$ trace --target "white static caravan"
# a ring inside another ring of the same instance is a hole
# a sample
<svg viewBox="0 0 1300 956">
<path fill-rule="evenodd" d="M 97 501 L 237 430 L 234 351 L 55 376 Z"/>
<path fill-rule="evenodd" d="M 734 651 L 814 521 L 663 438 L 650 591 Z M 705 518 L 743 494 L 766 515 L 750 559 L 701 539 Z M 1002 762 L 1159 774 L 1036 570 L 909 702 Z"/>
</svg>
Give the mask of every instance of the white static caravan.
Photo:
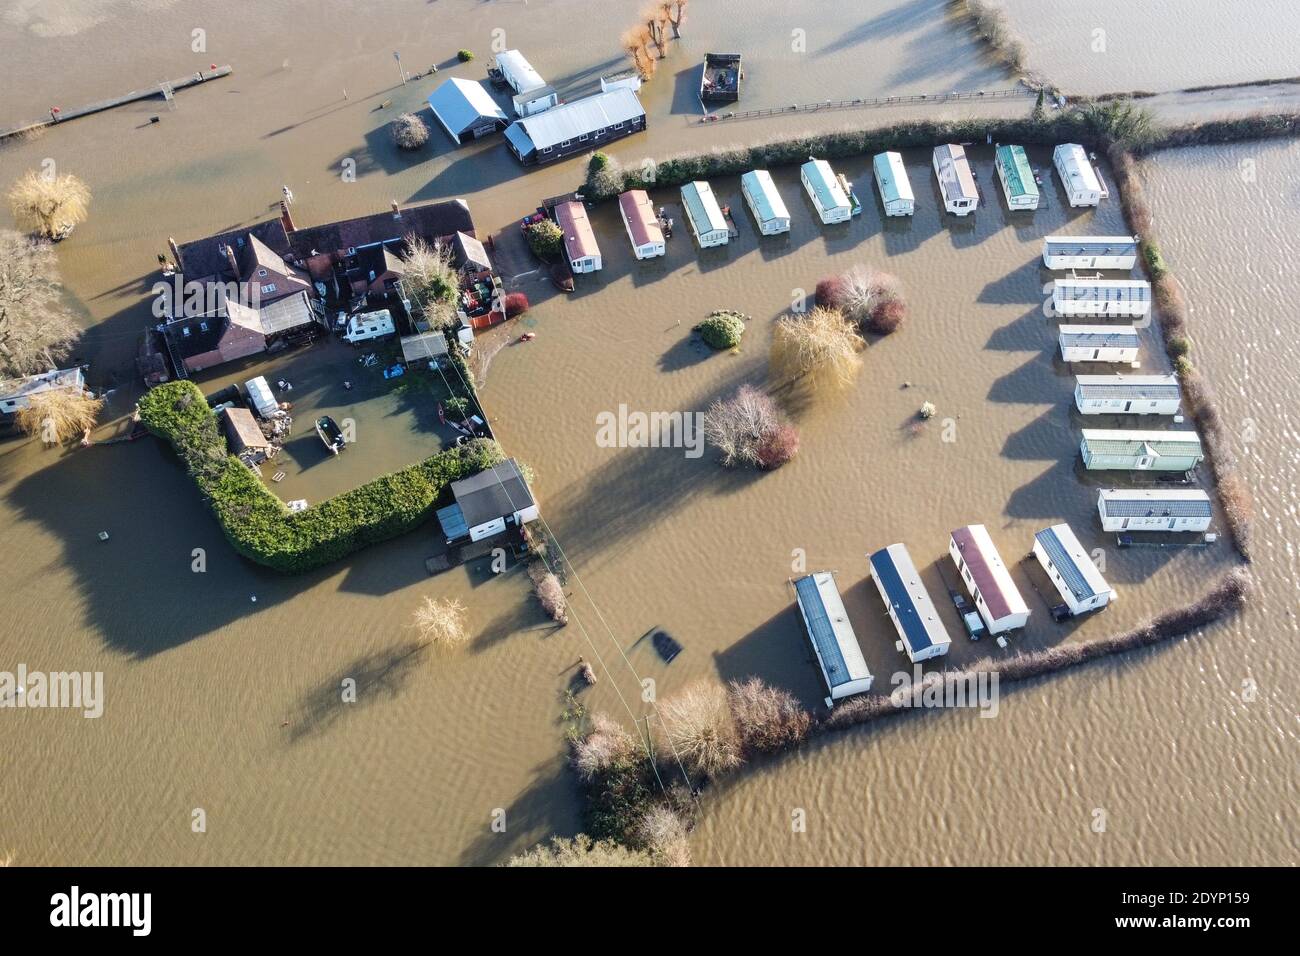
<svg viewBox="0 0 1300 956">
<path fill-rule="evenodd" d="M 1044 239 L 1043 261 L 1046 268 L 1053 270 L 1083 269 L 1110 270 L 1130 270 L 1136 266 L 1139 242 L 1137 237 L 1117 236 L 1049 236 Z"/>
<path fill-rule="evenodd" d="M 886 216 L 896 217 L 912 215 L 915 210 L 915 199 L 901 155 L 893 151 L 876 154 L 873 159 L 873 167 L 875 178 Z"/>
<path fill-rule="evenodd" d="M 825 701 L 828 707 L 836 700 L 870 690 L 874 679 L 866 664 L 832 574 L 823 570 L 794 581 L 797 602 L 829 694 Z"/>
<path fill-rule="evenodd" d="M 741 177 L 741 190 L 763 236 L 789 232 L 791 227 L 790 216 L 782 198 L 777 190 L 770 174 L 767 170 L 751 170 Z"/>
<path fill-rule="evenodd" d="M 1202 490 L 1182 489 L 1101 489 L 1098 499 L 1098 511 L 1104 531 L 1146 531 L 1205 532 L 1209 527 L 1212 516 L 1212 506 L 1208 494 Z"/>
<path fill-rule="evenodd" d="M 1078 144 L 1061 144 L 1055 148 L 1053 156 L 1054 165 L 1063 183 L 1071 207 L 1098 206 L 1106 193 L 1083 147 Z"/>
<path fill-rule="evenodd" d="M 1108 584 L 1068 524 L 1062 523 L 1036 533 L 1032 552 L 1059 593 L 1070 616 L 1075 616 L 1104 607 L 1116 598 L 1116 593 Z"/>
<path fill-rule="evenodd" d="M 913 663 L 947 654 L 951 641 L 923 584 L 904 544 L 896 543 L 876 552 L 870 556 L 871 574 L 900 638 L 903 649 Z"/>
<path fill-rule="evenodd" d="M 995 635 L 1026 626 L 1030 611 L 1012 579 L 985 526 L 978 523 L 955 530 L 950 535 L 949 553 L 974 603 L 990 634 Z"/>
<path fill-rule="evenodd" d="M 558 102 L 555 91 L 548 86 L 540 75 L 517 49 L 501 52 L 496 58 L 496 64 L 502 75 L 516 95 L 513 99 L 517 115 L 522 117 L 543 111 Z M 537 90 L 537 94 L 534 98 L 526 95 Z"/>
<path fill-rule="evenodd" d="M 812 159 L 800 167 L 800 178 L 823 224 L 847 222 L 853 214 L 853 206 L 846 190 L 828 162 L 818 159 Z"/>
<path fill-rule="evenodd" d="M 619 195 L 619 209 L 637 260 L 642 260 L 665 255 L 666 246 L 662 227 L 645 190 L 629 190 Z"/>
<path fill-rule="evenodd" d="M 1069 277 L 1054 280 L 1052 303 L 1056 314 L 1065 317 L 1096 316 L 1145 317 L 1151 310 L 1151 288 L 1148 282 L 1141 280 L 1115 280 Z"/>
<path fill-rule="evenodd" d="M 681 188 L 684 211 L 689 224 L 700 246 L 705 248 L 726 245 L 730 239 L 728 223 L 707 181 L 692 181 Z"/>
<path fill-rule="evenodd" d="M 574 273 L 581 274 L 595 272 L 603 268 L 603 259 L 583 203 L 573 200 L 557 204 L 554 209 L 555 219 L 563 233 L 563 239 L 567 257 Z"/>
<path fill-rule="evenodd" d="M 1166 431 L 1151 430 L 1083 429 L 1080 450 L 1085 467 L 1089 470 L 1112 470 L 1185 472 L 1197 466 L 1204 458 L 1203 446 L 1198 433 L 1191 430 Z"/>
<path fill-rule="evenodd" d="M 245 382 L 245 389 L 249 400 L 260 417 L 268 419 L 275 415 L 279 408 L 265 376 L 259 376 Z"/>
<path fill-rule="evenodd" d="M 995 168 L 1001 182 L 1008 208 L 1014 211 L 1023 210 L 1034 210 L 1038 208 L 1040 196 L 1033 170 L 1023 147 L 1018 145 L 1002 145 L 997 148 L 995 155 Z"/>
<path fill-rule="evenodd" d="M 1181 399 L 1181 392 L 1176 375 L 1080 375 L 1076 376 L 1075 403 L 1080 413 L 1087 415 L 1114 414 L 1177 415 Z"/>
<path fill-rule="evenodd" d="M 1134 326 L 1106 325 L 1062 325 L 1059 330 L 1060 349 L 1063 360 L 1067 362 L 1096 362 L 1133 364 L 1137 362 L 1140 343 L 1138 332 Z"/>
<path fill-rule="evenodd" d="M 955 144 L 945 144 L 935 148 L 933 152 L 933 167 L 947 211 L 958 216 L 965 216 L 975 211 L 979 201 L 979 195 L 973 174 L 963 146 Z"/>
</svg>

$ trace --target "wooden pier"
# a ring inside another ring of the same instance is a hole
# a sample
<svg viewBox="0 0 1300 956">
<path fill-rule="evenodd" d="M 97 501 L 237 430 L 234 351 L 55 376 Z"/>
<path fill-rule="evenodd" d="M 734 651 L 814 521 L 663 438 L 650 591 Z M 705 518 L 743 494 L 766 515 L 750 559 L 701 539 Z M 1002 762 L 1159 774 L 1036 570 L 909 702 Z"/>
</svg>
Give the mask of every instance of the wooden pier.
<svg viewBox="0 0 1300 956">
<path fill-rule="evenodd" d="M 111 109 L 137 101 L 158 97 L 169 99 L 176 92 L 231 75 L 234 70 L 231 66 L 226 65 L 205 71 L 200 71 L 180 79 L 161 82 L 157 85 L 100 101 L 73 110 L 60 110 L 40 120 L 0 130 L 0 141 L 36 130 L 61 124 L 71 120 Z"/>
</svg>

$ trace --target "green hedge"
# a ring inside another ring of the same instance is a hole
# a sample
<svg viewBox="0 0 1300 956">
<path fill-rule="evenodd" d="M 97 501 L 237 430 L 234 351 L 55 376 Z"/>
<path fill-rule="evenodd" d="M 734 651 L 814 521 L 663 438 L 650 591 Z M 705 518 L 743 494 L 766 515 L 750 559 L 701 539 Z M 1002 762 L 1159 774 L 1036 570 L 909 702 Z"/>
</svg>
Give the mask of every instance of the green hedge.
<svg viewBox="0 0 1300 956">
<path fill-rule="evenodd" d="M 187 380 L 161 384 L 140 399 L 141 422 L 154 434 L 169 441 L 188 468 L 234 549 L 250 560 L 283 572 L 301 572 L 327 564 L 366 546 L 396 537 L 420 526 L 430 518 L 451 482 L 471 475 L 504 459 L 503 453 L 494 441 L 479 440 L 439 453 L 405 469 L 389 474 L 297 513 L 291 513 L 254 472 L 227 453 L 225 439 L 198 386 Z"/>
</svg>

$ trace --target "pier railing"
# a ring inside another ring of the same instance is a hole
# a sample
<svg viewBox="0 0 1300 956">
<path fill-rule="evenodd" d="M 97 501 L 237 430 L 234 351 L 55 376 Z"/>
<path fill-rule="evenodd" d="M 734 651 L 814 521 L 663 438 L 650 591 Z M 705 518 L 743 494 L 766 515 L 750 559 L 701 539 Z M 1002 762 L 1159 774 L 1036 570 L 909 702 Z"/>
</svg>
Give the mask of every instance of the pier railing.
<svg viewBox="0 0 1300 956">
<path fill-rule="evenodd" d="M 992 100 L 1035 97 L 1038 93 L 1025 87 L 1009 89 L 896 96 L 831 100 L 763 109 L 707 113 L 698 120 L 702 124 L 723 121 L 805 114 L 837 110 L 873 108 L 918 104 L 937 104 L 962 101 Z"/>
</svg>

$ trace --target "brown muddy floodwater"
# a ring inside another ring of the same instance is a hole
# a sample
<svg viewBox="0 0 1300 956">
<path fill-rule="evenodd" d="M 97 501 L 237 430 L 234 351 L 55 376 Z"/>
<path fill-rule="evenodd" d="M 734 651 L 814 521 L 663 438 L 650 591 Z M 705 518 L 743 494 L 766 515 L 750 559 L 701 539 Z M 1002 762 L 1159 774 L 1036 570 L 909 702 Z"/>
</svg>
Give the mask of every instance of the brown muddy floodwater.
<svg viewBox="0 0 1300 956">
<path fill-rule="evenodd" d="M 1027 550 L 1032 531 L 1064 517 L 1095 547 L 1094 481 L 1079 474 L 1068 371 L 1053 357 L 1055 323 L 1042 315 L 1041 236 L 1122 229 L 1115 200 L 1094 213 L 1068 210 L 1053 187 L 1047 209 L 1013 218 L 1003 211 L 986 147 L 973 150 L 986 206 L 967 224 L 940 218 L 924 155 L 907 155 L 920 206 L 914 221 L 882 223 L 865 159 L 844 164 L 867 208 L 851 225 L 821 229 L 790 170 L 773 171 L 795 218 L 791 235 L 759 242 L 732 178 L 713 183 L 738 214 L 741 237 L 726 249 L 699 251 L 680 227 L 665 260 L 635 264 L 612 206 L 592 211 L 606 269 L 563 298 L 530 275 L 513 282 L 537 303 L 527 318 L 477 344 L 489 364 L 483 396 L 507 451 L 534 465 L 543 513 L 575 568 L 573 625 L 550 631 L 518 570 L 496 579 L 481 562 L 429 579 L 433 526 L 303 577 L 281 578 L 234 557 L 173 456 L 154 440 L 57 453 L 16 438 L 0 443 L 0 565 L 8 585 L 0 669 L 104 670 L 107 701 L 98 721 L 61 711 L 4 711 L 0 846 L 26 864 L 492 863 L 580 820 L 563 753 L 560 697 L 579 655 L 603 664 L 587 703 L 628 721 L 643 714 L 636 680 L 654 677 L 661 697 L 692 681 L 757 674 L 815 703 L 819 684 L 787 592 L 794 549 L 813 567 L 835 568 L 870 666 L 882 681 L 901 663 L 865 581 L 867 549 L 904 539 L 934 587 L 948 529 L 982 520 L 1010 562 Z M 1280 398 L 1297 358 L 1272 318 L 1293 277 L 1276 278 L 1296 256 L 1294 147 L 1246 148 L 1260 172 L 1251 189 L 1227 185 L 1239 161 L 1235 150 L 1164 154 L 1149 164 L 1167 254 L 1186 279 L 1199 324 L 1231 315 L 1235 335 L 1197 348 L 1231 419 L 1254 417 L 1258 439 L 1242 450 L 1261 497 L 1258 600 L 1246 616 L 1199 638 L 1007 693 L 997 720 L 956 713 L 907 718 L 837 738 L 715 789 L 693 847 L 701 862 L 1280 862 L 1294 857 L 1294 645 L 1295 411 Z M 129 411 L 132 354 L 165 238 L 189 239 L 263 218 L 289 183 L 300 224 L 365 213 L 401 202 L 465 195 L 484 234 L 578 182 L 582 161 L 523 174 L 497 139 L 454 152 L 437 128 L 426 155 L 402 158 L 388 145 L 386 123 L 397 110 L 419 107 L 436 78 L 396 87 L 395 48 L 409 69 L 480 78 L 494 27 L 570 97 L 622 63 L 614 37 L 640 4 L 578 4 L 387 3 L 384 34 L 366 10 L 343 2 L 262 4 L 255 38 L 222 7 L 200 2 L 0 3 L 5 74 L 0 126 L 226 61 L 237 74 L 210 86 L 80 121 L 0 151 L 0 182 L 48 158 L 87 179 L 95 193 L 92 216 L 59 251 L 65 280 L 90 329 L 79 353 L 97 383 L 122 383 L 113 411 Z M 943 15 L 943 2 L 793 5 L 696 2 L 683 39 L 645 94 L 651 131 L 613 148 L 624 160 L 796 132 L 783 121 L 695 128 L 692 90 L 704 50 L 741 48 L 747 59 L 746 105 L 1011 85 Z M 613 409 L 694 411 L 746 380 L 766 385 L 770 323 L 824 273 L 862 262 L 890 269 L 906 284 L 912 314 L 902 332 L 867 349 L 858 383 L 845 394 L 794 397 L 804 445 L 797 461 L 771 476 L 730 472 L 677 450 L 598 448 L 595 415 Z M 205 376 L 203 386 L 286 369 L 302 407 L 356 415 L 363 443 L 336 461 L 300 460 L 277 494 L 317 498 L 427 455 L 438 439 L 420 405 L 392 392 L 339 393 L 350 355 L 307 366 L 270 363 Z M 1234 560 L 1223 544 L 1202 550 L 1107 552 L 1120 603 L 1074 628 L 1051 626 L 1031 593 L 1037 623 L 1013 648 L 1103 635 L 1193 595 Z M 410 613 L 424 595 L 457 597 L 468 606 L 476 640 L 461 654 L 411 653 Z M 740 355 L 706 355 L 690 342 L 689 327 L 715 307 L 753 316 Z M 659 626 L 686 648 L 666 667 L 638 637 Z M 893 119 L 876 112 L 827 115 L 798 128 Z M 937 404 L 938 417 L 917 431 L 909 427 L 922 400 Z M 809 833 L 789 836 L 790 808 L 809 810 Z M 363 688 L 357 705 L 337 703 L 346 676 Z M 1088 832 L 1093 807 L 1108 809 L 1109 833 Z M 1151 332 L 1144 367 L 1166 367 Z M 468 67 L 450 62 L 462 45 L 481 53 Z M 207 811 L 208 833 L 191 833 L 192 809 Z M 526 327 L 538 333 L 529 345 L 501 345 Z M 1259 682 L 1257 701 L 1239 701 L 1244 679 Z M 190 52 L 193 29 L 207 29 L 205 53 Z M 494 810 L 506 810 L 506 834 L 489 830 Z M 806 30 L 806 53 L 791 51 L 792 30 Z M 344 159 L 356 160 L 356 183 L 339 178 Z M 1227 248 L 1206 239 L 1231 227 Z"/>
</svg>

